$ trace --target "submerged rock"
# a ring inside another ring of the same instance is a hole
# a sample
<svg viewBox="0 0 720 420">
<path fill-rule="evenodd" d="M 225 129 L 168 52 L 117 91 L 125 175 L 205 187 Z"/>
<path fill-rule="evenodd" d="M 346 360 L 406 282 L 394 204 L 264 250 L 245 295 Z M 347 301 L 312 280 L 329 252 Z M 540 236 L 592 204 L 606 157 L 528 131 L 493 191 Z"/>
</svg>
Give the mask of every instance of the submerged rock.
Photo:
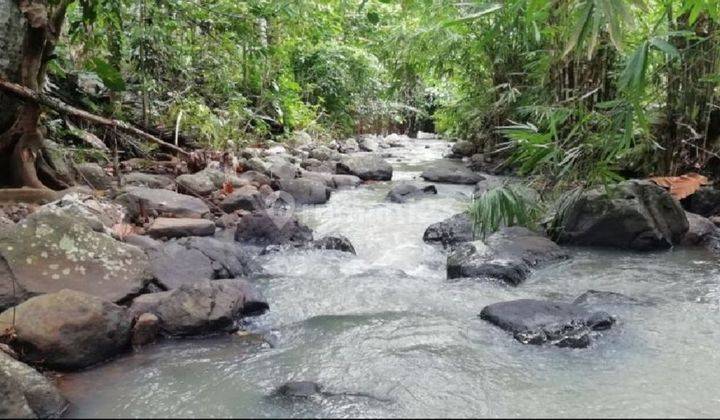
<svg viewBox="0 0 720 420">
<path fill-rule="evenodd" d="M 555 302 L 525 299 L 492 304 L 483 308 L 479 317 L 513 334 L 516 339 L 524 344 L 543 344 L 548 343 L 563 347 L 584 348 L 589 346 L 592 339 L 590 334 L 594 331 L 607 330 L 614 324 L 615 320 L 605 312 L 591 312 L 577 305 Z"/>
<path fill-rule="evenodd" d="M 335 236 L 327 236 L 320 239 L 316 240 L 311 243 L 311 247 L 316 249 L 327 250 L 333 250 L 355 254 L 357 254 L 352 244 L 348 238 L 341 235 Z"/>
<path fill-rule="evenodd" d="M 35 295 L 56 292 L 63 289 L 78 290 L 114 302 L 122 301 L 128 297 L 139 293 L 152 279 L 147 256 L 137 247 L 117 241 L 109 235 L 93 230 L 94 222 L 84 223 L 82 219 L 48 211 L 36 212 L 23 221 L 6 230 L 0 230 L 0 253 L 6 262 L 7 266 L 0 260 L 0 300 L 0 311 Z M 16 290 L 13 294 L 12 277 L 16 279 Z"/>
<path fill-rule="evenodd" d="M 117 202 L 125 206 L 131 218 L 135 219 L 144 214 L 150 216 L 171 215 L 175 217 L 200 218 L 211 211 L 201 199 L 194 197 L 177 193 L 163 189 L 154 189 L 142 187 L 131 187 L 125 189 L 123 193 L 115 199 Z"/>
<path fill-rule="evenodd" d="M 134 314 L 138 315 L 148 313 L 156 315 L 159 320 L 159 327 L 164 334 L 171 336 L 182 336 L 203 335 L 236 330 L 235 321 L 243 316 L 255 315 L 266 311 L 269 307 L 265 300 L 247 281 L 238 279 L 228 279 L 226 280 L 199 280 L 190 285 L 184 285 L 172 291 L 141 295 L 134 300 L 130 310 Z"/>
<path fill-rule="evenodd" d="M 423 240 L 428 243 L 440 244 L 446 247 L 451 247 L 464 242 L 470 242 L 474 240 L 473 227 L 472 221 L 467 213 L 459 213 L 443 221 L 430 225 L 424 233 Z"/>
<path fill-rule="evenodd" d="M 431 195 L 436 195 L 437 191 L 436 187 L 432 185 L 424 187 L 420 187 L 409 183 L 400 183 L 392 188 L 386 197 L 389 201 L 397 203 L 404 203 L 411 199 L 420 198 Z"/>
<path fill-rule="evenodd" d="M 643 251 L 669 248 L 675 244 L 679 244 L 688 229 L 688 222 L 682 207 L 665 189 L 650 182 L 633 180 L 614 185 L 608 192 L 601 188 L 596 188 L 582 193 L 576 198 L 568 196 L 563 204 L 565 209 L 556 215 L 554 223 L 553 234 L 558 243 L 585 246 L 597 246 L 621 248 Z"/>
<path fill-rule="evenodd" d="M 3 398 L 0 402 L 0 418 L 14 417 L 9 415 L 12 410 L 16 412 L 17 408 L 5 411 L 4 408 L 10 405 L 21 406 L 25 403 L 36 418 L 59 418 L 68 406 L 68 402 L 59 392 L 52 382 L 35 369 L 15 359 L 2 351 L 0 351 L 0 390 L 8 387 L 8 392 L 2 391 Z M 9 390 L 11 389 L 18 394 L 13 395 Z M 24 411 L 20 410 L 17 414 Z"/>
<path fill-rule="evenodd" d="M 308 398 L 312 396 L 321 394 L 322 388 L 319 384 L 308 381 L 296 381 L 294 382 L 288 382 L 282 385 L 275 390 L 274 394 L 280 396 L 294 398 Z"/>
<path fill-rule="evenodd" d="M 116 305 L 85 293 L 65 289 L 58 292 L 35 297 L 17 306 L 14 315 L 12 308 L 0 314 L 0 331 L 5 331 L 12 327 L 13 316 L 15 320 L 14 327 L 16 338 L 10 343 L 24 361 L 57 370 L 77 370 L 99 363 L 126 350 L 130 342 L 131 319 L 125 308 Z"/>
<path fill-rule="evenodd" d="M 346 158 L 337 164 L 337 173 L 357 176 L 364 181 L 373 180 L 389 181 L 392 177 L 393 171 L 392 165 L 383 159 L 375 155 L 367 155 L 363 156 L 354 156 Z"/>
<path fill-rule="evenodd" d="M 527 278 L 533 269 L 569 258 L 569 254 L 552 241 L 529 230 L 521 227 L 506 227 L 488 237 L 484 243 L 480 241 L 459 245 L 447 258 L 447 279 L 460 278 L 490 278 L 502 280 L 516 287 Z"/>
<path fill-rule="evenodd" d="M 589 290 L 579 296 L 573 301 L 573 305 L 587 306 L 608 305 L 626 305 L 631 304 L 633 305 L 642 303 L 640 301 L 634 298 L 615 292 L 593 290 Z"/>
<path fill-rule="evenodd" d="M 421 177 L 427 181 L 441 183 L 462 184 L 469 185 L 476 184 L 485 179 L 483 176 L 468 169 L 464 168 L 439 167 L 428 169 L 422 172 Z"/>
</svg>

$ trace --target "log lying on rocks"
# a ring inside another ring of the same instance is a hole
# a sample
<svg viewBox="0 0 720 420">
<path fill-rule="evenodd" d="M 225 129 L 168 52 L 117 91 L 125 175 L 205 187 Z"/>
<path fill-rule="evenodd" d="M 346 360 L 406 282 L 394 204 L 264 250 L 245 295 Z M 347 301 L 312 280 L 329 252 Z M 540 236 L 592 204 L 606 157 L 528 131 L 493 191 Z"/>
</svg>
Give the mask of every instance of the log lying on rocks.
<svg viewBox="0 0 720 420">
<path fill-rule="evenodd" d="M 40 92 L 36 92 L 28 88 L 8 81 L 0 78 L 0 89 L 25 101 L 32 101 L 38 103 L 54 110 L 62 114 L 69 115 L 83 119 L 95 124 L 111 127 L 119 130 L 139 137 L 186 156 L 190 154 L 178 146 L 166 142 L 123 121 L 102 117 L 72 106 L 65 103 L 58 99 Z"/>
</svg>

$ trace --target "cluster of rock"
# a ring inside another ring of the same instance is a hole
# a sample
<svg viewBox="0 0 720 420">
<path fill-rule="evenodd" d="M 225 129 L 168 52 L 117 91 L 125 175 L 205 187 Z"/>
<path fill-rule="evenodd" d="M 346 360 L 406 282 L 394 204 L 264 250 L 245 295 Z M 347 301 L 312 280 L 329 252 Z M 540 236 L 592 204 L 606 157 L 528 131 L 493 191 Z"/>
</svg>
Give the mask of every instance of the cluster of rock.
<svg viewBox="0 0 720 420">
<path fill-rule="evenodd" d="M 706 217 L 720 213 L 720 195 L 709 188 L 701 189 L 696 197 L 679 202 L 663 188 L 649 181 L 630 180 L 607 188 L 597 188 L 569 194 L 559 201 L 548 230 L 549 236 L 520 227 L 506 227 L 482 240 L 476 240 L 471 219 L 463 212 L 428 227 L 423 238 L 428 243 L 440 245 L 448 249 L 447 264 L 447 279 L 468 278 L 499 281 L 512 286 L 518 286 L 532 274 L 533 270 L 570 258 L 570 253 L 558 245 L 603 247 L 641 251 L 663 250 L 675 246 L 689 246 L 700 245 L 717 250 L 720 236 L 716 225 Z M 553 343 L 559 346 L 587 347 L 596 332 L 610 328 L 615 320 L 604 312 L 592 312 L 587 307 L 587 301 L 598 300 L 598 296 L 632 302 L 631 298 L 609 292 L 591 292 L 582 295 L 572 303 L 525 300 L 498 303 L 484 308 L 479 317 L 513 333 L 519 341 L 529 344 Z M 702 214 L 690 213 L 691 209 Z"/>
</svg>

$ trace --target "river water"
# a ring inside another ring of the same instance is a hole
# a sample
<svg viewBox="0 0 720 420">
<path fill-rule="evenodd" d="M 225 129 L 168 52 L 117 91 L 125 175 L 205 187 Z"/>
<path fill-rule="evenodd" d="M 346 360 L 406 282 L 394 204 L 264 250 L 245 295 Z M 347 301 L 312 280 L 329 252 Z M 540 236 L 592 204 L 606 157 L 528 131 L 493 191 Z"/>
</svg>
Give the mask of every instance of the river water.
<svg viewBox="0 0 720 420">
<path fill-rule="evenodd" d="M 388 203 L 384 199 L 392 183 L 375 183 L 355 189 L 335 192 L 327 205 L 299 210 L 301 218 L 315 229 L 316 235 L 343 234 L 354 243 L 358 256 L 330 251 L 302 251 L 265 256 L 260 260 L 272 276 L 256 281 L 271 305 L 270 312 L 254 320 L 249 327 L 266 333 L 274 347 L 235 336 L 198 340 L 164 341 L 92 370 L 62 377 L 62 390 L 74 404 L 70 417 L 495 417 L 518 416 L 529 417 L 720 416 L 720 268 L 716 258 L 702 250 L 685 249 L 643 254 L 577 249 L 571 260 L 537 272 L 518 288 L 473 280 L 446 281 L 444 251 L 422 242 L 425 227 L 459 212 L 467 205 L 473 187 L 438 185 L 438 196 L 404 204 Z M 601 307 L 619 319 L 615 327 L 598 338 L 590 348 L 579 350 L 524 345 L 476 316 L 486 304 L 521 298 L 546 298 L 569 301 L 589 289 L 620 292 L 640 300 L 640 304 Z M 423 168 L 438 164 L 448 145 L 438 140 L 417 140 L 403 148 L 389 149 L 396 172 L 392 181 L 416 179 Z M 289 380 L 317 380 L 329 393 L 358 393 L 370 396 L 335 395 L 294 402 L 280 401 L 266 396 L 277 386 Z"/>
</svg>

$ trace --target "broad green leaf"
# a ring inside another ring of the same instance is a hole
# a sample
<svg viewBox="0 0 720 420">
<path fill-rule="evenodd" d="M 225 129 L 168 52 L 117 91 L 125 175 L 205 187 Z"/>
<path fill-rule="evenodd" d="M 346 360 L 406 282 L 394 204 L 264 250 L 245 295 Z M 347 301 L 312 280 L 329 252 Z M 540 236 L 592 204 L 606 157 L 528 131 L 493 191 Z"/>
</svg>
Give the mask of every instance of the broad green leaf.
<svg viewBox="0 0 720 420">
<path fill-rule="evenodd" d="M 125 83 L 119 71 L 107 62 L 97 57 L 90 62 L 90 69 L 95 72 L 109 89 L 116 92 L 120 92 L 126 89 Z"/>
<path fill-rule="evenodd" d="M 656 37 L 650 38 L 650 43 L 655 47 L 669 56 L 676 58 L 680 58 L 680 54 L 676 47 L 669 43 L 663 39 Z"/>
</svg>

